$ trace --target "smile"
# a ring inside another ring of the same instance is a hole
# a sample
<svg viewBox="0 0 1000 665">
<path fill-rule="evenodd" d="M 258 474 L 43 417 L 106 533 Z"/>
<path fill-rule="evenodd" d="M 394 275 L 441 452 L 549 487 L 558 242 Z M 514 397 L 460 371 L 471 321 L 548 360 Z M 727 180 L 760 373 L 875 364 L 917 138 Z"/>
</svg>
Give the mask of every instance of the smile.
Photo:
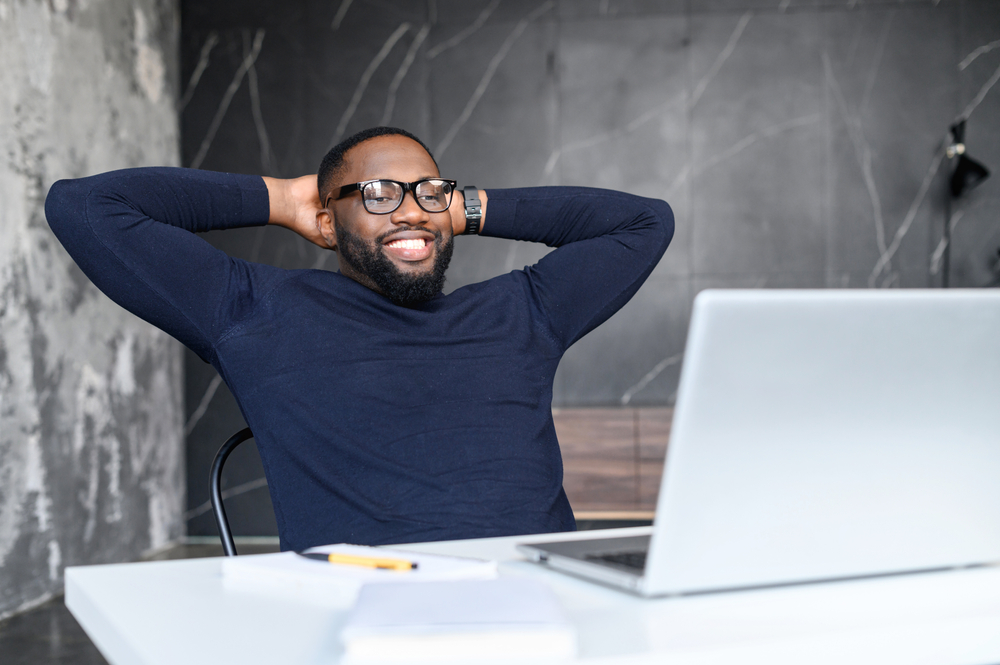
<svg viewBox="0 0 1000 665">
<path fill-rule="evenodd" d="M 400 260 L 408 262 L 418 262 L 427 259 L 432 255 L 434 248 L 434 236 L 425 232 L 415 232 L 407 231 L 393 236 L 383 244 L 387 254 Z"/>
<path fill-rule="evenodd" d="M 425 239 L 399 239 L 386 244 L 386 247 L 397 249 L 417 249 L 425 247 L 428 243 Z"/>
</svg>

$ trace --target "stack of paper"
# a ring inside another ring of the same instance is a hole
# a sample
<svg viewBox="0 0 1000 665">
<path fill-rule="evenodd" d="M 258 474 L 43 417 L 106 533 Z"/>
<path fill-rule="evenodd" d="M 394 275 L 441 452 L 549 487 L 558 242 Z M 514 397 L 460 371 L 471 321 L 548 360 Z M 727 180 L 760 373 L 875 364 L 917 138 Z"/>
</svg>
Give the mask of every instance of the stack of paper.
<svg viewBox="0 0 1000 665">
<path fill-rule="evenodd" d="M 576 652 L 575 632 L 550 589 L 539 581 L 517 578 L 501 578 L 489 581 L 456 581 L 419 584 L 387 584 L 367 585 L 362 588 L 342 634 L 345 653 L 342 662 L 357 665 L 373 663 L 495 663 L 556 662 L 573 658 Z"/>
<path fill-rule="evenodd" d="M 495 561 L 417 553 L 395 550 L 352 545 L 333 545 L 313 548 L 311 552 L 333 552 L 360 556 L 405 559 L 418 565 L 413 571 L 382 570 L 349 565 L 342 565 L 307 559 L 293 552 L 227 557 L 222 562 L 223 587 L 230 590 L 282 595 L 317 603 L 343 605 L 345 597 L 349 603 L 363 584 L 388 582 L 405 583 L 444 580 L 483 580 L 495 578 L 497 574 L 497 565 Z"/>
</svg>

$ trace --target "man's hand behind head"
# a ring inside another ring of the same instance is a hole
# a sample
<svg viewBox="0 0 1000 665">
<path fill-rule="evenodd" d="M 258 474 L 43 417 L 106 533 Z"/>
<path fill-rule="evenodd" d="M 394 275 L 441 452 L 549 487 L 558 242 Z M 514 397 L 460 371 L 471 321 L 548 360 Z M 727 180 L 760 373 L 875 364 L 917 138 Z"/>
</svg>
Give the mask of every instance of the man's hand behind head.
<svg viewBox="0 0 1000 665">
<path fill-rule="evenodd" d="M 279 179 L 267 177 L 263 178 L 268 190 L 270 205 L 270 214 L 268 223 L 288 228 L 304 238 L 323 248 L 334 249 L 336 244 L 331 245 L 321 232 L 318 215 L 326 214 L 319 199 L 317 178 L 314 174 L 292 179 Z"/>
</svg>

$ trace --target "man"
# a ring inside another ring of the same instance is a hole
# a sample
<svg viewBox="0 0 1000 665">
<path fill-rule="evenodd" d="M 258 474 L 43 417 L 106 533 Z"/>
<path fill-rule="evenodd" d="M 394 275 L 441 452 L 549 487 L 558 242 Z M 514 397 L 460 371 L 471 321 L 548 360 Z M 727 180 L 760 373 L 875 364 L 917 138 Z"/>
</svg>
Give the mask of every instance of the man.
<svg viewBox="0 0 1000 665">
<path fill-rule="evenodd" d="M 348 138 L 325 157 L 319 176 L 286 180 L 168 168 L 132 169 L 54 184 L 45 209 L 53 231 L 92 281 L 119 304 L 176 337 L 220 371 L 255 434 L 268 481 L 284 550 L 335 542 L 379 544 L 572 530 L 576 523 L 562 487 L 562 465 L 551 414 L 552 382 L 559 360 L 570 345 L 619 310 L 650 274 L 673 236 L 672 213 L 664 202 L 603 190 L 561 187 L 480 191 L 479 234 L 547 243 L 558 248 L 533 266 L 441 295 L 454 235 L 474 230 L 478 211 L 441 176 L 431 154 L 417 138 L 399 129 L 376 128 Z M 231 258 L 197 237 L 194 232 L 266 224 L 283 225 L 314 243 L 338 251 L 341 272 L 279 269 Z"/>
</svg>

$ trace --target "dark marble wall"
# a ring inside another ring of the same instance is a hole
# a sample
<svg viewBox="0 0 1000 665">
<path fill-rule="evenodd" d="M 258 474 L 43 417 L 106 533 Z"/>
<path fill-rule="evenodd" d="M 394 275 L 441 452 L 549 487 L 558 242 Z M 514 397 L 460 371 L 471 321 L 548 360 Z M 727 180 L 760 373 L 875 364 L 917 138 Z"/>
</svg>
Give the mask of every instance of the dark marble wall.
<svg viewBox="0 0 1000 665">
<path fill-rule="evenodd" d="M 181 346 L 176 341 L 121 309 L 100 293 L 79 270 L 50 231 L 43 212 L 44 197 L 53 181 L 132 166 L 178 163 L 178 2 L 156 0 L 110 0 L 31 2 L 0 0 L 0 551 L 0 619 L 62 593 L 64 566 L 134 560 L 143 552 L 162 547 L 184 534 L 184 450 Z"/>
<path fill-rule="evenodd" d="M 940 285 L 948 162 L 943 153 L 948 125 L 967 117 L 969 155 L 1000 170 L 1000 29 L 1000 2 L 985 0 L 435 0 L 424 2 L 361 0 L 274 2 L 183 3 L 183 80 L 189 82 L 181 121 L 185 165 L 290 177 L 313 172 L 326 149 L 341 137 L 370 125 L 390 123 L 422 135 L 448 176 L 484 187 L 566 184 L 603 186 L 666 199 L 677 213 L 677 233 L 671 248 L 640 292 L 621 312 L 569 351 L 555 380 L 556 406 L 669 405 L 674 397 L 693 296 L 706 287 L 924 287 Z M 190 356 L 187 367 L 191 533 L 213 533 L 205 507 L 207 465 L 221 441 L 241 425 L 237 408 L 212 371 Z M 952 204 L 951 285 L 982 286 L 998 283 L 1000 177 L 995 177 Z M 275 228 L 227 232 L 210 239 L 233 254 L 282 266 L 336 268 L 336 257 Z M 448 289 L 531 264 L 546 248 L 494 239 L 459 238 Z M 231 484 L 252 489 L 232 499 L 236 527 L 259 533 L 271 528 L 256 521 L 270 512 L 251 450 L 234 463 Z"/>
</svg>

